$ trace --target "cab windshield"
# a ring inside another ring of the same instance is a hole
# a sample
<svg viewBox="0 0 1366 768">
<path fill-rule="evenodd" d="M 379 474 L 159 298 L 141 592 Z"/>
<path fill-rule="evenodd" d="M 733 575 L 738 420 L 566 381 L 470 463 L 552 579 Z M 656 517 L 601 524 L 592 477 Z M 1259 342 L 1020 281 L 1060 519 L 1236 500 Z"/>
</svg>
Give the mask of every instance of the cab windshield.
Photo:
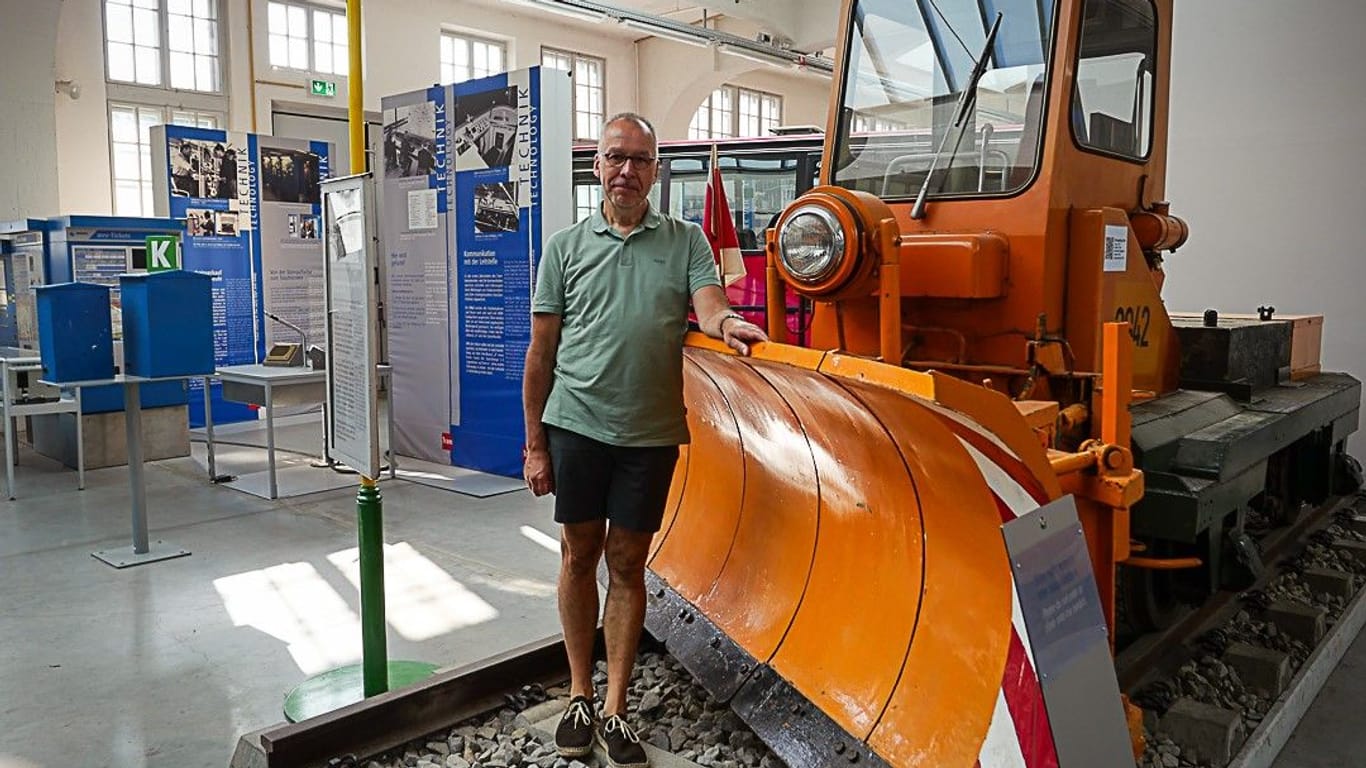
<svg viewBox="0 0 1366 768">
<path fill-rule="evenodd" d="M 1052 0 L 859 0 L 853 7 L 848 56 L 831 182 L 891 199 L 914 200 L 933 167 L 926 197 L 1004 195 L 1023 188 L 1034 175 L 1040 143 L 1047 57 L 1053 26 Z M 972 75 L 999 12 L 1002 20 L 990 49 L 985 49 L 984 73 L 973 88 Z M 961 121 L 954 123 L 965 89 L 967 94 Z"/>
</svg>

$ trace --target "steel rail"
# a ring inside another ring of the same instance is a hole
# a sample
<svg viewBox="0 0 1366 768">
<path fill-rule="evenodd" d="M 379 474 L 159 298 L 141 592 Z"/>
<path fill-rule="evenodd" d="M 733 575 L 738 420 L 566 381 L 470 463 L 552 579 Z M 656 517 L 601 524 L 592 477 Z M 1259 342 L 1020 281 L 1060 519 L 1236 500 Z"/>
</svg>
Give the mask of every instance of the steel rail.
<svg viewBox="0 0 1366 768">
<path fill-rule="evenodd" d="M 306 720 L 261 731 L 259 737 L 267 768 L 304 768 L 324 763 L 330 758 L 351 755 L 363 759 L 504 705 L 507 695 L 528 684 L 553 685 L 568 680 L 568 669 L 562 636 L 556 634 L 474 663 L 436 673 L 433 677 L 403 689 L 387 692 Z"/>
<path fill-rule="evenodd" d="M 1241 591 L 1219 590 L 1168 628 L 1137 639 L 1115 658 L 1120 690 L 1131 695 L 1163 670 L 1163 662 L 1168 660 L 1190 640 L 1225 621 L 1240 609 L 1240 598 L 1249 591 L 1264 587 L 1283 570 L 1273 565 L 1287 556 L 1312 533 L 1331 524 L 1337 511 L 1351 505 L 1357 494 L 1330 497 L 1325 504 L 1301 514 L 1290 524 L 1270 532 L 1261 540 L 1263 561 L 1267 564 L 1265 571 L 1251 586 Z"/>
</svg>

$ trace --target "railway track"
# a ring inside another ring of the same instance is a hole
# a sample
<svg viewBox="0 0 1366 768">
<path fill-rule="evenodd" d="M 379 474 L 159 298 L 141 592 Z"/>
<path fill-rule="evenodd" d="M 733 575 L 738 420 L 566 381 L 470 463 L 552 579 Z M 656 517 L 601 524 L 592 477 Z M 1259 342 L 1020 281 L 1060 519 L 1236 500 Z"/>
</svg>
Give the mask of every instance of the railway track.
<svg viewBox="0 0 1366 768">
<path fill-rule="evenodd" d="M 561 638 L 552 636 L 481 662 L 441 673 L 410 688 L 377 696 L 301 723 L 276 726 L 242 736 L 230 768 L 486 768 L 588 768 L 607 764 L 600 757 L 581 760 L 560 759 L 553 748 L 553 729 L 564 706 L 568 674 Z M 656 768 L 776 768 L 782 764 L 726 705 L 715 703 L 676 661 L 664 654 L 661 646 L 648 637 L 643 642 L 628 696 L 635 714 L 632 718 Z M 605 691 L 605 664 L 599 660 L 594 682 Z"/>
<path fill-rule="evenodd" d="M 1366 494 L 1342 498 L 1269 533 L 1259 542 L 1268 569 L 1247 591 L 1221 593 L 1187 613 L 1168 630 L 1133 641 L 1115 660 L 1121 689 L 1145 709 L 1149 746 L 1139 768 L 1198 766 L 1248 768 L 1269 766 L 1332 669 L 1366 622 L 1366 605 L 1360 588 L 1366 581 Z M 568 676 L 562 642 L 556 635 L 470 665 L 448 670 L 410 688 L 377 696 L 301 723 L 275 726 L 242 736 L 230 768 L 466 768 L 473 765 L 494 768 L 583 768 L 557 756 L 549 739 L 557 699 Z M 736 716 L 710 698 L 662 648 L 646 638 L 630 694 L 643 741 L 649 744 L 657 765 L 773 768 L 782 764 Z"/>
<path fill-rule="evenodd" d="M 1333 500 L 1319 509 L 1303 513 L 1290 525 L 1270 531 L 1258 542 L 1266 570 L 1247 590 L 1221 592 L 1188 612 L 1165 631 L 1139 638 L 1116 657 L 1120 688 L 1144 709 L 1149 745 L 1139 768 L 1207 766 L 1211 768 L 1269 766 L 1366 620 L 1366 602 L 1361 589 L 1366 580 L 1366 497 L 1358 494 Z"/>
</svg>

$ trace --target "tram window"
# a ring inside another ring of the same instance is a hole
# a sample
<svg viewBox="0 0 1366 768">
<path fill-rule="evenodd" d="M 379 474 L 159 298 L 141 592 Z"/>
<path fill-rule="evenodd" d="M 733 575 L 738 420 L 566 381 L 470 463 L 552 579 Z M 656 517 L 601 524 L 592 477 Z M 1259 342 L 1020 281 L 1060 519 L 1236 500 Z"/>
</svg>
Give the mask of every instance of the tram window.
<svg viewBox="0 0 1366 768">
<path fill-rule="evenodd" d="M 1072 110 L 1072 129 L 1076 142 L 1082 147 L 1135 159 L 1145 159 L 1151 149 L 1153 98 L 1153 67 L 1156 60 L 1156 14 L 1150 0 L 1087 0 L 1081 35 Z"/>
<path fill-rule="evenodd" d="M 600 206 L 602 199 L 602 188 L 597 179 L 590 176 L 588 180 L 581 183 L 576 180 L 574 191 L 575 212 L 574 221 L 580 221 L 591 216 Z"/>
<path fill-rule="evenodd" d="M 741 250 L 752 251 L 762 248 L 765 229 L 771 219 L 796 197 L 798 162 L 792 158 L 721 157 L 720 164 L 728 205 L 734 218 Z M 670 162 L 668 206 L 670 215 L 701 224 L 704 211 L 709 170 L 707 158 L 673 158 Z"/>
</svg>

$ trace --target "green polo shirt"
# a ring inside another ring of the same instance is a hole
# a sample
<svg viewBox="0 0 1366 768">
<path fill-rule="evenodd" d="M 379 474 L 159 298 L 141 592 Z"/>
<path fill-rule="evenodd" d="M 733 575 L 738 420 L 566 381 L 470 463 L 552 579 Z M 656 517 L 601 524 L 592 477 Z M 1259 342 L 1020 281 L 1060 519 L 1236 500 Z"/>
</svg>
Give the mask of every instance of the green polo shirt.
<svg viewBox="0 0 1366 768">
<path fill-rule="evenodd" d="M 667 446 L 689 442 L 682 392 L 682 346 L 692 294 L 708 285 L 720 285 L 712 252 L 700 227 L 650 209 L 636 229 L 624 237 L 598 212 L 549 238 L 541 260 L 531 311 L 561 315 L 562 325 L 552 384 L 542 421 L 615 446 Z"/>
</svg>

